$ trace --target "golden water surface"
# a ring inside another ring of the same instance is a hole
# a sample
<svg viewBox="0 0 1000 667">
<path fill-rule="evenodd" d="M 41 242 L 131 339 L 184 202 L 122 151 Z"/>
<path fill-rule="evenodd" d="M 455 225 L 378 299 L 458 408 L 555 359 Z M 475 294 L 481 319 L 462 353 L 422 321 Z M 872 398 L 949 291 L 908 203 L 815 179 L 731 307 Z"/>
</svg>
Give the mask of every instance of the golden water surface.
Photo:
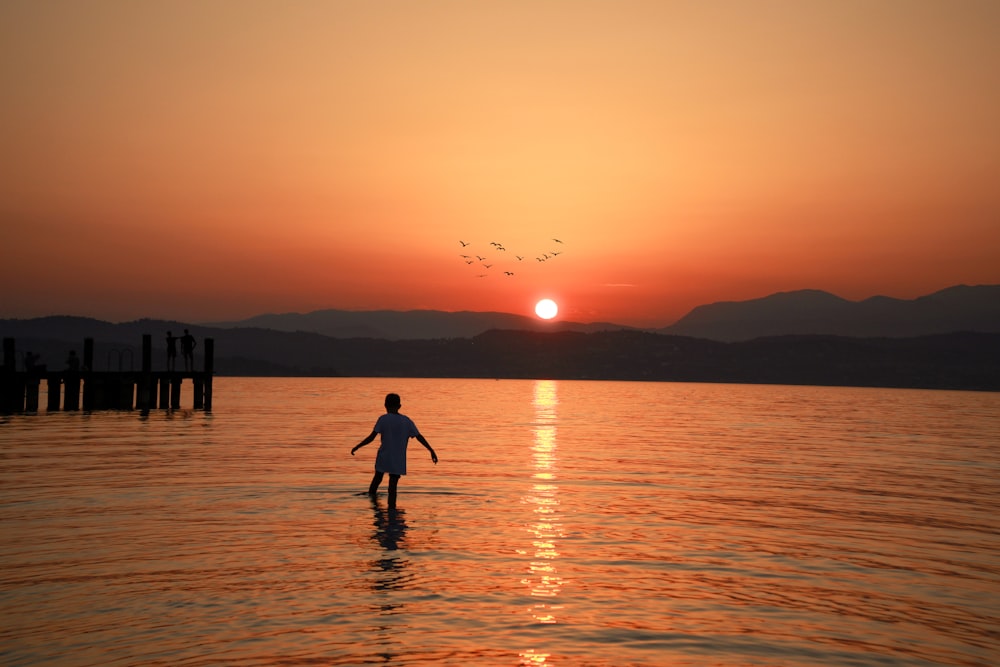
<svg viewBox="0 0 1000 667">
<path fill-rule="evenodd" d="M 63 413 L 0 416 L 0 665 L 770 665 L 1000 665 L 1000 395 L 987 393 L 693 384 L 419 379 L 216 379 L 214 411 Z M 413 440 L 396 511 L 365 496 L 377 443 L 350 456 L 349 449 L 370 432 L 387 391 L 400 392 L 404 408 L 438 452 L 439 465 Z"/>
</svg>

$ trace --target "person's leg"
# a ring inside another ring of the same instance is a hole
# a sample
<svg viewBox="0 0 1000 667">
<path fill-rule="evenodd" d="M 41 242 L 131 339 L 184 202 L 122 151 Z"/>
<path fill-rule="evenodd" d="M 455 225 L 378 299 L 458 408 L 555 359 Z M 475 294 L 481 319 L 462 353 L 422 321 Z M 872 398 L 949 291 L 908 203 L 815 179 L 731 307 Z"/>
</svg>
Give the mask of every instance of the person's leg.
<svg viewBox="0 0 1000 667">
<path fill-rule="evenodd" d="M 390 474 L 388 488 L 388 505 L 390 509 L 394 509 L 396 507 L 397 487 L 399 481 L 400 475 L 396 474 Z"/>
<path fill-rule="evenodd" d="M 374 497 L 377 493 L 378 488 L 382 480 L 384 475 L 382 472 L 376 471 L 373 476 L 369 489 L 368 494 Z"/>
</svg>

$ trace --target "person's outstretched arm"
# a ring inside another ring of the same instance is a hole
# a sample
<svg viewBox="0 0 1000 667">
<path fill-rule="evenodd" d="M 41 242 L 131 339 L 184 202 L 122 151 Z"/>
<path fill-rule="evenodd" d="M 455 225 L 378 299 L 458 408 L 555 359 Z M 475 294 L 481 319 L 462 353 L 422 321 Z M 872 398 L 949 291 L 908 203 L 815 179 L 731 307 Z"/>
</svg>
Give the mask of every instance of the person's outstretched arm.
<svg viewBox="0 0 1000 667">
<path fill-rule="evenodd" d="M 357 449 L 369 444 L 375 439 L 377 435 L 377 431 L 373 430 L 370 435 L 365 438 L 361 442 L 351 449 L 351 455 L 353 456 Z"/>
<path fill-rule="evenodd" d="M 433 449 L 429 444 L 427 440 L 421 435 L 419 434 L 415 436 L 418 441 L 430 452 L 432 461 L 436 464 L 438 460 L 437 456 Z"/>
</svg>

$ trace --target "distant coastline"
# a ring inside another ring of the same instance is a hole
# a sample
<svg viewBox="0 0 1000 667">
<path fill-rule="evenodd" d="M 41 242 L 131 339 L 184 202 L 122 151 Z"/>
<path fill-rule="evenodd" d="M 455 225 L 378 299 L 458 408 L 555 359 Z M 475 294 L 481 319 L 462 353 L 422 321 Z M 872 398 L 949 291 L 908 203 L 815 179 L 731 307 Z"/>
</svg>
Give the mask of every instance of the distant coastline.
<svg viewBox="0 0 1000 667">
<path fill-rule="evenodd" d="M 495 329 L 471 338 L 392 341 L 372 338 L 332 338 L 316 334 L 279 332 L 260 329 L 216 329 L 191 326 L 197 338 L 212 337 L 215 341 L 215 375 L 246 376 L 417 377 L 616 380 L 846 386 L 1000 391 L 1000 333 L 961 332 L 901 339 L 822 336 L 779 336 L 732 343 L 628 330 L 585 333 L 568 331 L 550 333 Z M 87 336 L 68 336 L 56 328 L 42 334 L 15 337 L 19 351 L 30 349 L 44 359 L 63 360 L 68 350 L 77 348 L 84 337 L 95 337 L 95 370 L 125 358 L 138 358 L 142 333 L 160 332 L 168 323 L 149 320 L 119 325 L 95 322 Z M 154 346 L 154 369 L 165 362 L 165 349 Z M 2 335 L 7 338 L 12 328 L 2 322 Z"/>
<path fill-rule="evenodd" d="M 15 339 L 19 354 L 29 350 L 52 368 L 60 368 L 70 350 L 79 350 L 85 337 L 95 340 L 95 370 L 112 370 L 109 364 L 140 358 L 139 344 L 144 334 L 152 335 L 154 369 L 166 364 L 165 332 L 189 329 L 199 339 L 214 338 L 216 375 L 248 376 L 459 377 L 621 380 L 830 385 L 999 391 L 1000 387 L 1000 286 L 957 286 L 909 301 L 879 297 L 853 303 L 821 291 L 788 292 L 750 301 L 701 306 L 670 328 L 643 331 L 609 323 L 546 322 L 503 313 L 416 311 L 319 311 L 307 314 L 266 315 L 239 322 L 208 325 L 148 319 L 116 324 L 88 318 L 63 316 L 0 320 L 0 336 Z M 844 331 L 873 331 L 878 335 L 844 335 Z M 385 329 L 399 334 L 394 338 L 384 335 Z"/>
</svg>

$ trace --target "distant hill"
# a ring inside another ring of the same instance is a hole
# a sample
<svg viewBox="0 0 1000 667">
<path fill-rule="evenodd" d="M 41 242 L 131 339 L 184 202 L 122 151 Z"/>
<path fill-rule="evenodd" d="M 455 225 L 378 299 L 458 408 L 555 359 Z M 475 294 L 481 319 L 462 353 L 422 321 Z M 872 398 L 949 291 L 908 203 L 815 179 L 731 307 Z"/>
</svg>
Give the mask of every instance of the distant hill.
<svg viewBox="0 0 1000 667">
<path fill-rule="evenodd" d="M 877 296 L 856 303 L 820 290 L 804 290 L 779 293 L 761 298 L 736 302 L 721 302 L 699 306 L 675 323 L 654 332 L 729 342 L 747 340 L 765 336 L 800 335 L 827 335 L 861 337 L 909 337 L 961 331 L 1000 332 L 1000 285 L 963 286 L 959 285 L 911 300 Z M 546 322 L 536 318 L 497 312 L 449 312 L 429 310 L 396 311 L 384 310 L 366 311 L 321 310 L 308 313 L 263 314 L 243 320 L 207 323 L 200 325 L 215 328 L 257 328 L 288 332 L 309 332 L 337 338 L 376 338 L 388 340 L 410 340 L 472 337 L 491 330 L 515 330 L 545 332 L 572 331 L 587 333 L 631 329 L 624 325 L 609 323 Z"/>
<path fill-rule="evenodd" d="M 550 322 L 508 313 L 490 312 L 449 312 L 430 310 L 395 311 L 387 310 L 365 311 L 320 310 L 308 313 L 265 314 L 238 321 L 208 323 L 203 325 L 218 328 L 260 328 L 288 332 L 311 332 L 337 338 L 376 338 L 388 340 L 406 340 L 452 338 L 468 338 L 492 329 L 509 329 L 529 331 L 568 331 L 589 332 L 625 329 L 630 327 L 609 323 L 581 323 L 562 321 Z"/>
<path fill-rule="evenodd" d="M 780 336 L 731 343 L 629 330 L 594 332 L 543 332 L 492 330 L 472 337 L 391 341 L 379 338 L 335 338 L 307 332 L 281 332 L 268 329 L 240 328 L 222 329 L 188 326 L 201 344 L 207 335 L 215 339 L 215 367 L 217 375 L 284 376 L 531 378 L 869 386 L 1000 391 L 1000 333 L 958 333 L 908 338 L 856 338 L 825 336 Z M 138 369 L 142 334 L 153 335 L 153 370 L 165 369 L 164 331 L 175 323 L 147 320 L 117 325 L 79 318 L 43 318 L 39 320 L 0 320 L 0 336 L 16 338 L 17 349 L 38 352 L 51 369 L 62 368 L 69 349 L 81 350 L 83 337 L 95 337 L 94 370 Z M 202 368 L 201 345 L 196 351 L 196 368 Z"/>
<path fill-rule="evenodd" d="M 858 302 L 850 301 L 823 291 L 807 290 L 779 293 L 758 299 L 736 302 L 722 302 L 699 306 L 673 325 L 657 330 L 661 334 L 689 336 L 720 341 L 743 341 L 768 336 L 799 335 L 826 335 L 860 337 L 911 337 L 963 331 L 1000 332 L 1000 285 L 965 286 L 959 285 L 911 300 L 877 296 Z"/>
<path fill-rule="evenodd" d="M 1000 286 L 957 286 L 912 301 L 877 297 L 855 303 L 822 291 L 787 292 L 749 301 L 701 306 L 672 326 L 651 333 L 608 324 L 553 323 L 501 313 L 446 313 L 435 311 L 319 311 L 307 314 L 264 315 L 237 323 L 220 323 L 212 326 L 148 319 L 116 324 L 88 318 L 63 316 L 0 320 L 0 337 L 15 339 L 17 355 L 31 349 L 51 369 L 63 368 L 69 349 L 81 353 L 85 337 L 94 339 L 93 370 L 137 369 L 141 363 L 141 336 L 152 335 L 153 370 L 165 369 L 165 335 L 168 330 L 178 335 L 188 328 L 200 343 L 207 337 L 215 339 L 215 369 L 219 375 L 292 376 L 365 376 L 602 379 L 843 385 L 1000 390 Z M 197 369 L 202 367 L 201 344 L 195 353 Z"/>
</svg>

